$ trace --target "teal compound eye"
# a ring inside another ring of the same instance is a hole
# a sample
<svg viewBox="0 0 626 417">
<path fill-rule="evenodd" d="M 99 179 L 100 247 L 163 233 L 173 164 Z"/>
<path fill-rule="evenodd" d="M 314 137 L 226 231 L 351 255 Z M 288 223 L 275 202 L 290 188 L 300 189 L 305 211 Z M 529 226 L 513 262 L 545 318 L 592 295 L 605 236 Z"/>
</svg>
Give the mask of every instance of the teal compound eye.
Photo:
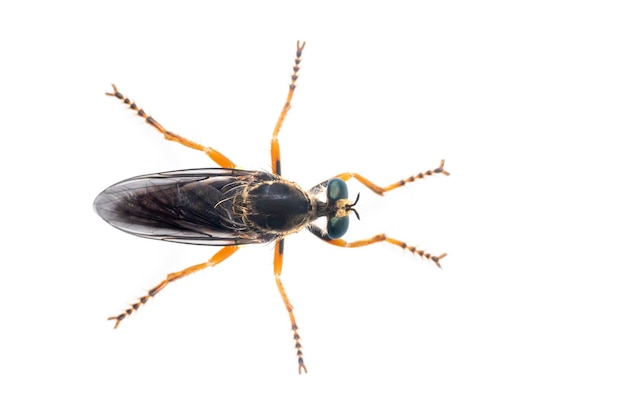
<svg viewBox="0 0 626 417">
<path fill-rule="evenodd" d="M 349 219 L 348 215 L 343 217 L 333 217 L 328 220 L 327 227 L 327 232 L 328 236 L 332 239 L 337 239 L 342 237 L 347 231 L 349 227 Z"/>
<path fill-rule="evenodd" d="M 329 203 L 334 203 L 339 200 L 348 198 L 348 188 L 346 182 L 338 178 L 333 178 L 328 182 L 327 189 L 327 197 Z"/>
<path fill-rule="evenodd" d="M 329 205 L 334 206 L 338 200 L 348 199 L 348 188 L 346 182 L 338 178 L 333 178 L 328 182 L 327 189 L 327 197 Z M 337 239 L 343 236 L 348 230 L 350 221 L 348 215 L 345 216 L 328 218 L 327 227 L 327 234 L 332 239 Z"/>
</svg>

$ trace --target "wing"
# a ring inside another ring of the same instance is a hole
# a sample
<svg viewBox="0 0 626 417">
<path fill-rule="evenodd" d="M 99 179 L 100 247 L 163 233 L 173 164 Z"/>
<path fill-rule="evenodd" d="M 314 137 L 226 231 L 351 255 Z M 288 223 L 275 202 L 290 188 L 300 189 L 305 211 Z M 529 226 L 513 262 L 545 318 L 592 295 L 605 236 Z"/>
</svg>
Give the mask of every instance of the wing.
<svg viewBox="0 0 626 417">
<path fill-rule="evenodd" d="M 274 175 L 262 171 L 216 168 L 206 168 L 165 172 L 134 177 L 115 184 L 103 191 L 94 201 L 94 209 L 106 222 L 123 231 L 141 237 L 183 243 L 202 245 L 223 246 L 267 242 L 274 240 L 276 235 L 253 230 L 242 220 L 241 211 L 236 208 L 236 197 L 240 196 L 247 187 L 258 182 L 275 179 Z"/>
</svg>

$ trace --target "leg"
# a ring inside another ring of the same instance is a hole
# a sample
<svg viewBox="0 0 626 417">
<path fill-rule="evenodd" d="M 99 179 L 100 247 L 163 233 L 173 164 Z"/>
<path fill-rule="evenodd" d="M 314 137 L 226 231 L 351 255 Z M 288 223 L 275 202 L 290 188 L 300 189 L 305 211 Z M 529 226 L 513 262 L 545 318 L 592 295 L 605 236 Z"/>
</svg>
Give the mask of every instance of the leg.
<svg viewBox="0 0 626 417">
<path fill-rule="evenodd" d="M 122 101 L 123 103 L 128 105 L 130 109 L 135 110 L 140 117 L 144 118 L 147 123 L 159 131 L 163 135 L 165 139 L 177 142 L 187 147 L 204 152 L 221 167 L 226 168 L 236 168 L 235 164 L 222 154 L 214 149 L 209 147 L 205 147 L 176 134 L 168 131 L 164 128 L 154 119 L 146 114 L 143 109 L 139 108 L 136 104 L 119 92 L 115 85 L 113 83 L 112 85 L 114 92 L 104 94 L 115 97 Z"/>
<path fill-rule="evenodd" d="M 141 306 L 145 304 L 149 299 L 153 297 L 166 287 L 167 285 L 176 280 L 184 277 L 208 267 L 214 266 L 220 263 L 232 255 L 238 248 L 238 246 L 226 246 L 220 250 L 206 262 L 189 267 L 179 272 L 171 273 L 159 284 L 153 288 L 145 295 L 123 312 L 117 316 L 108 317 L 108 320 L 116 320 L 114 328 L 117 328 L 122 320 L 129 316 Z"/>
<path fill-rule="evenodd" d="M 442 160 L 439 167 L 433 170 L 426 171 L 401 180 L 385 187 L 380 187 L 358 173 L 351 172 L 347 172 L 337 175 L 332 178 L 339 178 L 346 181 L 352 178 L 357 180 L 374 192 L 380 195 L 384 195 L 385 192 L 390 191 L 403 186 L 418 179 L 422 179 L 435 174 L 443 174 L 447 176 L 451 174 L 444 170 L 444 160 Z M 313 193 L 319 192 L 325 188 L 329 180 L 327 180 L 313 187 L 310 191 Z"/>
<path fill-rule="evenodd" d="M 283 122 L 290 107 L 291 100 L 293 96 L 296 86 L 295 84 L 297 80 L 301 55 L 306 43 L 304 41 L 301 45 L 298 40 L 295 62 L 292 75 L 287 98 L 273 132 L 271 143 L 271 150 L 272 170 L 274 174 L 281 175 L 280 152 L 278 138 L 278 134 L 282 126 Z"/>
<path fill-rule="evenodd" d="M 445 252 L 437 257 L 407 244 L 399 240 L 387 237 L 385 234 L 378 234 L 368 239 L 364 239 L 352 242 L 348 242 L 342 239 L 331 239 L 324 232 L 324 231 L 314 224 L 307 225 L 308 230 L 319 238 L 328 243 L 336 246 L 349 248 L 362 247 L 381 242 L 386 242 L 407 250 L 422 257 L 432 261 L 439 267 L 441 268 L 439 261 L 447 255 Z"/>
<path fill-rule="evenodd" d="M 307 374 L 307 369 L 304 363 L 303 354 L 301 350 L 300 337 L 298 333 L 298 329 L 293 312 L 293 308 L 287 296 L 280 278 L 282 270 L 283 255 L 284 249 L 284 240 L 282 239 L 275 243 L 274 268 L 275 280 L 282 299 L 288 312 L 291 323 L 291 327 L 293 331 L 295 343 L 295 347 L 297 352 L 299 368 L 298 370 L 301 375 L 302 369 Z"/>
</svg>

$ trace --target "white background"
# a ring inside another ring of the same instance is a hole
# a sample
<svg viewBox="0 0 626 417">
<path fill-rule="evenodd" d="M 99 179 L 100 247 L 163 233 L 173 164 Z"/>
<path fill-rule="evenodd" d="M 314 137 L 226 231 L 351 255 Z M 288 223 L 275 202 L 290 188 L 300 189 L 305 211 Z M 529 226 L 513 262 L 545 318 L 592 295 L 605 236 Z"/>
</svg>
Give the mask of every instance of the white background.
<svg viewBox="0 0 626 417">
<path fill-rule="evenodd" d="M 625 15 L 618 1 L 432 2 L 206 2 L 201 6 L 188 2 L 82 2 L 56 1 L 0 5 L 0 94 L 3 243 L 0 300 L 0 415 L 133 416 L 458 415 L 625 415 L 626 353 L 624 151 L 626 102 Z M 381 198 L 350 181 L 352 198 L 361 191 L 360 222 L 353 220 L 347 239 L 359 239 L 381 232 L 437 253 L 448 252 L 442 269 L 387 244 L 346 250 L 327 245 L 305 232 L 287 239 L 283 279 L 300 325 L 309 375 L 298 375 L 288 318 L 272 279 L 272 246 L 245 247 L 225 263 L 172 285 L 114 331 L 107 317 L 118 313 L 169 273 L 209 258 L 216 250 L 139 239 L 109 227 L 92 211 L 92 201 L 105 186 L 134 175 L 183 168 L 215 166 L 205 155 L 165 141 L 117 101 L 104 95 L 112 81 L 169 129 L 223 152 L 244 168 L 269 169 L 269 139 L 286 94 L 297 39 L 307 41 L 293 107 L 281 133 L 284 176 L 307 187 L 340 172 L 354 170 L 383 185 L 436 166 L 443 157 L 452 176 L 417 182 Z"/>
</svg>

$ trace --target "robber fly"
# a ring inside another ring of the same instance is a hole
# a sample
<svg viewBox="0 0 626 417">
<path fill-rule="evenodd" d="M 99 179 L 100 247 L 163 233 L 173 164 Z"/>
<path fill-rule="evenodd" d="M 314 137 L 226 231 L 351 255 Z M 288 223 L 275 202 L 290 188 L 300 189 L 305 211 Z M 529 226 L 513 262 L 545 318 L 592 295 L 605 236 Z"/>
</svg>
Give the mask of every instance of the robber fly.
<svg viewBox="0 0 626 417">
<path fill-rule="evenodd" d="M 115 328 L 126 318 L 172 282 L 205 268 L 215 266 L 233 255 L 241 245 L 275 242 L 274 259 L 274 271 L 275 281 L 290 318 L 298 361 L 299 373 L 307 372 L 293 309 L 280 279 L 283 261 L 284 239 L 287 235 L 306 229 L 322 240 L 336 246 L 351 248 L 386 242 L 433 261 L 437 266 L 446 253 L 434 256 L 398 240 L 379 234 L 370 238 L 349 242 L 342 239 L 349 226 L 349 214 L 359 215 L 355 208 L 360 195 L 352 202 L 348 197 L 347 180 L 354 178 L 379 195 L 419 179 L 436 174 L 450 175 L 444 169 L 444 160 L 438 167 L 396 182 L 386 187 L 380 187 L 356 172 L 345 172 L 319 183 L 307 191 L 297 184 L 282 178 L 278 134 L 289 109 L 296 86 L 304 43 L 298 42 L 295 61 L 287 98 L 274 129 L 271 141 L 272 172 L 238 169 L 231 160 L 213 148 L 203 146 L 167 130 L 124 95 L 113 84 L 113 93 L 105 93 L 120 100 L 169 140 L 205 153 L 221 167 L 181 170 L 139 176 L 122 181 L 106 189 L 95 199 L 94 208 L 106 222 L 123 231 L 141 237 L 180 243 L 223 247 L 207 261 L 170 274 L 162 281 L 120 314 L 109 318 L 115 321 Z M 326 218 L 325 229 L 313 222 L 319 218 Z"/>
</svg>

